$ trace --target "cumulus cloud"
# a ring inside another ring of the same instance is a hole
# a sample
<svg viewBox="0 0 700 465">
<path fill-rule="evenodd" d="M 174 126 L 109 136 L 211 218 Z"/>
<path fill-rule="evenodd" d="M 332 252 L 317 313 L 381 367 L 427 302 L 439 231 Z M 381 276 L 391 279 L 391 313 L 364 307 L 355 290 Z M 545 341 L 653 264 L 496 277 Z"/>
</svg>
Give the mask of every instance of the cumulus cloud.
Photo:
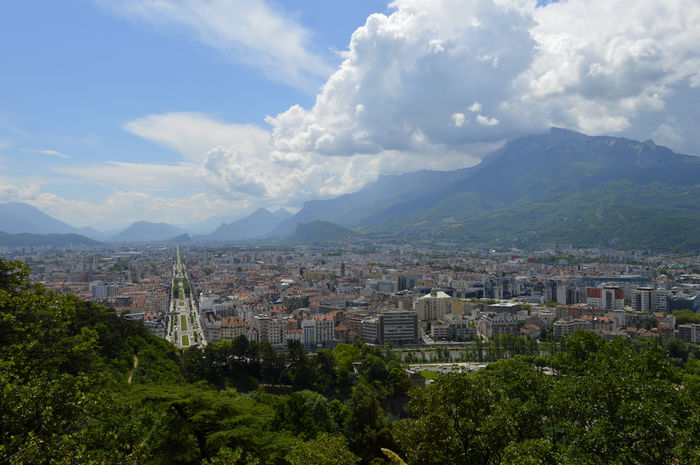
<svg viewBox="0 0 700 465">
<path fill-rule="evenodd" d="M 476 118 L 477 123 L 483 126 L 494 126 L 500 123 L 499 122 L 496 118 L 490 118 L 486 116 L 479 114 Z"/>
<path fill-rule="evenodd" d="M 158 28 L 179 32 L 183 30 L 195 40 L 236 60 L 261 69 L 269 78 L 304 87 L 312 86 L 321 78 L 325 78 L 332 70 L 319 55 L 310 49 L 310 33 L 290 16 L 286 16 L 263 0 L 122 0 L 118 1 L 104 0 L 94 0 L 106 9 L 122 16 L 147 23 Z"/>
<path fill-rule="evenodd" d="M 666 97 L 678 86 L 700 87 L 700 54 L 697 44 L 700 39 L 700 4 L 692 0 L 675 0 L 660 2 L 645 0 L 630 3 L 623 0 L 570 0 L 565 2 L 551 3 L 542 8 L 528 7 L 536 23 L 531 33 L 538 45 L 538 51 L 528 69 L 516 82 L 522 98 L 512 108 L 523 113 L 529 107 L 532 114 L 558 125 L 570 127 L 593 133 L 618 132 L 630 126 L 632 118 L 664 109 Z"/>
<path fill-rule="evenodd" d="M 264 182 L 270 178 L 265 175 L 263 166 L 254 166 L 253 159 L 247 158 L 237 147 L 229 147 L 217 146 L 208 151 L 205 157 L 203 168 L 200 175 L 202 181 L 209 187 L 217 191 L 225 197 L 237 197 L 243 195 L 262 196 L 268 193 Z"/>
<path fill-rule="evenodd" d="M 343 62 L 322 88 L 313 107 L 308 110 L 297 106 L 266 120 L 272 127 L 272 147 L 281 152 L 313 152 L 325 155 L 348 156 L 359 154 L 377 154 L 384 151 L 441 152 L 450 149 L 467 151 L 469 143 L 499 140 L 505 136 L 504 132 L 476 127 L 461 128 L 457 131 L 444 125 L 444 115 L 460 113 L 478 100 L 496 113 L 503 97 L 509 97 L 511 82 L 528 67 L 535 52 L 535 43 L 530 34 L 532 19 L 518 10 L 499 6 L 489 0 L 461 1 L 416 1 L 400 0 L 391 4 L 391 15 L 373 14 L 354 32 Z M 360 113 L 346 111 L 359 106 L 363 109 Z M 508 118 L 495 114 L 499 120 Z"/>
<path fill-rule="evenodd" d="M 35 197 L 39 194 L 40 190 L 38 185 L 34 184 L 28 184 L 16 185 L 11 183 L 6 180 L 0 179 L 0 202 L 22 202 Z"/>
<path fill-rule="evenodd" d="M 465 117 L 464 113 L 460 113 L 458 112 L 452 114 L 452 122 L 455 127 L 462 127 L 466 124 L 468 124 L 468 122 Z"/>
<path fill-rule="evenodd" d="M 681 129 L 673 125 L 673 122 L 661 123 L 651 135 L 653 139 L 657 144 L 667 146 L 673 149 L 679 146 L 684 142 L 685 138 Z"/>
<path fill-rule="evenodd" d="M 632 119 L 664 110 L 667 96 L 680 86 L 699 87 L 700 79 L 700 4 L 692 0 L 641 0 L 632 4 L 625 0 L 571 0 L 538 6 L 531 0 L 396 0 L 390 4 L 391 14 L 373 14 L 354 33 L 341 65 L 325 84 L 311 108 L 294 107 L 266 120 L 272 126 L 272 147 L 282 159 L 287 154 L 314 153 L 337 156 L 351 156 L 392 151 L 438 153 L 449 149 L 468 151 L 471 143 L 490 142 L 559 125 L 593 134 L 618 133 L 630 127 Z M 464 109 L 476 114 L 475 125 L 469 125 Z M 444 115 L 452 115 L 452 124 L 444 125 Z"/>
</svg>

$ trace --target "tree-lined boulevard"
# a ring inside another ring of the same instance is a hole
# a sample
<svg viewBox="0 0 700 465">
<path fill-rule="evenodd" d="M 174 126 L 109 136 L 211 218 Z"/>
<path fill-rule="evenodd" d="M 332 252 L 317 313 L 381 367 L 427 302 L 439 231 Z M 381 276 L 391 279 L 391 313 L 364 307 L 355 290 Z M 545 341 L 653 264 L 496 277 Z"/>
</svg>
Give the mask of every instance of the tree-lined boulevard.
<svg viewBox="0 0 700 465">
<path fill-rule="evenodd" d="M 169 314 L 168 319 L 168 332 L 166 339 L 178 347 L 182 348 L 192 346 L 204 347 L 207 343 L 201 325 L 197 304 L 191 295 L 189 280 L 186 269 L 182 261 L 179 245 L 176 249 L 176 253 L 172 271 L 172 288 Z"/>
</svg>

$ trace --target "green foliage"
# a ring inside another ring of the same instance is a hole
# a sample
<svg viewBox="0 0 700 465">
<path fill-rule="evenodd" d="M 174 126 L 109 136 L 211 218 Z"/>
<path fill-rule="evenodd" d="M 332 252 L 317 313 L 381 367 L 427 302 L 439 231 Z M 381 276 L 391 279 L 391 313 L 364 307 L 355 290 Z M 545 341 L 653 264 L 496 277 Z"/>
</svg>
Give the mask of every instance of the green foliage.
<svg viewBox="0 0 700 465">
<path fill-rule="evenodd" d="M 302 390 L 283 397 L 276 407 L 274 424 L 281 430 L 286 430 L 303 439 L 310 439 L 316 437 L 318 433 L 327 432 L 337 432 L 339 428 L 334 419 L 327 399 L 320 394 L 307 390 Z"/>
<path fill-rule="evenodd" d="M 685 457 L 689 464 L 700 450 L 698 431 L 698 384 L 692 370 L 696 368 L 693 359 L 689 359 L 689 369 L 683 380 L 662 347 L 653 341 L 644 347 L 619 338 L 609 343 L 591 333 L 579 332 L 566 340 L 564 350 L 553 358 L 553 365 L 557 370 L 557 377 L 546 376 L 526 358 L 518 357 L 493 363 L 486 369 L 475 373 L 442 375 L 428 389 L 411 392 L 411 418 L 394 423 L 394 435 L 409 463 L 422 464 L 541 464 L 567 463 L 608 464 L 671 463 L 674 457 Z"/>
<path fill-rule="evenodd" d="M 677 324 L 700 324 L 700 313 L 695 313 L 688 309 L 682 310 L 673 310 L 673 316 L 676 317 Z"/>
<path fill-rule="evenodd" d="M 381 448 L 394 448 L 394 443 L 390 427 L 390 421 L 381 408 L 377 395 L 367 383 L 361 383 L 354 392 L 348 403 L 348 413 L 343 426 L 344 434 L 350 446 L 350 450 L 362 458 L 363 463 L 367 463 L 374 457 L 382 456 Z"/>
<path fill-rule="evenodd" d="M 131 464 L 139 458 L 139 417 L 128 405 L 124 405 L 118 389 L 108 389 L 117 382 L 113 376 L 123 365 L 106 357 L 123 353 L 112 337 L 103 337 L 110 326 L 120 326 L 121 322 L 104 308 L 81 302 L 77 298 L 44 291 L 41 286 L 33 286 L 26 281 L 27 269 L 19 263 L 0 261 L 0 390 L 3 394 L 0 398 L 0 456 L 12 463 L 104 462 L 113 460 Z M 122 332 L 129 335 L 134 331 L 132 342 L 137 346 L 141 335 L 136 327 L 123 321 Z"/>
<path fill-rule="evenodd" d="M 359 463 L 360 459 L 347 449 L 343 437 L 322 433 L 315 439 L 307 442 L 299 442 L 286 457 L 290 465 L 355 465 Z"/>
<path fill-rule="evenodd" d="M 219 392 L 193 385 L 183 386 L 146 386 L 135 389 L 132 395 L 139 404 L 156 413 L 155 419 L 145 440 L 145 447 L 153 456 L 151 463 L 198 463 L 203 458 L 216 457 L 222 447 L 233 449 L 238 447 L 255 458 L 267 457 L 266 462 L 273 462 L 273 457 L 282 458 L 290 448 L 294 440 L 288 434 L 271 431 L 270 426 L 274 417 L 273 409 L 248 395 L 240 394 L 233 390 Z"/>
</svg>

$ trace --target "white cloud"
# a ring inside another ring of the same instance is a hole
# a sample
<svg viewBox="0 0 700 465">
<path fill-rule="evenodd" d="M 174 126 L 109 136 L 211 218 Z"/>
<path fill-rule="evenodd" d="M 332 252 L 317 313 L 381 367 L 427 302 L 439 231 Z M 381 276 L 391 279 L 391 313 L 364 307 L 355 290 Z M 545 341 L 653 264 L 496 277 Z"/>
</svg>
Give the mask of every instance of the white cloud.
<svg viewBox="0 0 700 465">
<path fill-rule="evenodd" d="M 674 126 L 672 122 L 659 124 L 659 126 L 651 135 L 654 141 L 659 145 L 667 146 L 675 150 L 685 141 L 685 138 L 682 130 Z"/>
<path fill-rule="evenodd" d="M 267 195 L 266 182 L 271 180 L 270 174 L 263 163 L 257 163 L 255 158 L 248 157 L 236 147 L 217 146 L 213 148 L 206 154 L 200 178 L 205 184 L 225 197 L 238 197 L 246 195 L 253 196 L 262 196 Z"/>
<path fill-rule="evenodd" d="M 497 114 L 493 117 L 511 122 L 506 128 L 485 133 L 482 127 L 470 126 L 457 131 L 444 125 L 444 114 L 452 115 L 478 101 L 497 111 L 502 100 L 509 97 L 513 80 L 528 67 L 535 52 L 535 43 L 529 31 L 533 21 L 516 10 L 501 7 L 488 0 L 462 1 L 418 1 L 400 0 L 390 4 L 394 10 L 390 15 L 374 14 L 354 32 L 343 62 L 326 83 L 312 108 L 306 109 L 297 106 L 266 120 L 272 127 L 272 146 L 276 151 L 298 153 L 311 152 L 327 155 L 351 156 L 358 154 L 376 154 L 385 151 L 430 152 L 465 149 L 472 142 L 494 141 L 506 137 L 508 128 L 523 124 L 518 118 Z M 362 113 L 346 111 L 362 105 Z"/>
<path fill-rule="evenodd" d="M 273 7 L 263 0 L 96 0 L 100 5 L 116 14 L 147 23 L 158 28 L 183 30 L 195 40 L 236 60 L 260 68 L 270 78 L 305 87 L 312 85 L 320 78 L 325 78 L 332 70 L 317 53 L 310 50 L 309 44 L 311 34 L 294 19 L 283 14 L 278 7 Z"/>
<path fill-rule="evenodd" d="M 159 144 L 169 147 L 184 155 L 187 159 L 195 161 L 203 161 L 206 154 L 212 147 L 219 145 L 226 146 L 235 145 L 247 153 L 260 153 L 268 151 L 269 132 L 251 124 L 244 125 L 221 122 L 204 114 L 193 112 L 171 112 L 162 114 L 154 114 L 133 120 L 125 124 L 125 129 L 134 134 Z"/>
<path fill-rule="evenodd" d="M 490 118 L 486 116 L 479 114 L 476 117 L 476 119 L 477 123 L 483 126 L 494 126 L 499 124 L 499 121 L 495 118 Z"/>
<path fill-rule="evenodd" d="M 0 179 L 0 202 L 4 203 L 9 202 L 22 202 L 35 197 L 39 192 L 39 186 L 35 184 L 28 184 L 16 185 L 11 183 L 6 180 Z"/>
<path fill-rule="evenodd" d="M 295 106 L 266 120 L 272 127 L 272 147 L 279 154 L 311 153 L 348 156 L 396 151 L 406 152 L 458 150 L 476 142 L 488 142 L 560 126 L 595 134 L 618 133 L 631 127 L 632 121 L 664 110 L 668 96 L 687 84 L 691 89 L 700 85 L 700 4 L 693 0 L 641 0 L 631 5 L 627 0 L 570 0 L 537 7 L 534 0 L 395 0 L 390 15 L 374 14 L 355 32 L 341 65 L 325 84 L 311 109 Z M 459 116 L 464 108 L 476 114 L 477 125 L 466 126 L 468 119 Z M 453 115 L 452 125 L 444 125 L 444 114 Z"/>
<path fill-rule="evenodd" d="M 632 119 L 665 109 L 665 99 L 679 87 L 689 83 L 691 87 L 700 85 L 700 14 L 700 4 L 693 0 L 672 0 L 661 2 L 646 0 L 631 2 L 620 0 L 570 0 L 536 8 L 530 3 L 530 11 L 536 23 L 531 32 L 538 44 L 538 52 L 529 68 L 515 83 L 522 96 L 519 103 L 511 106 L 514 111 L 523 112 L 530 107 L 529 113 L 551 123 L 594 133 L 618 132 L 630 126 Z"/>
<path fill-rule="evenodd" d="M 172 165 L 163 164 L 131 163 L 110 161 L 99 165 L 64 167 L 54 168 L 56 172 L 94 182 L 104 183 L 147 191 L 180 190 L 188 190 L 187 186 L 197 181 L 196 175 L 199 165 L 188 162 L 184 162 Z"/>
<path fill-rule="evenodd" d="M 25 201 L 48 214 L 77 227 L 86 226 L 111 227 L 124 225 L 115 222 L 149 221 L 154 222 L 165 222 L 173 224 L 181 224 L 191 221 L 200 221 L 216 214 L 233 214 L 245 212 L 251 205 L 246 202 L 230 202 L 223 199 L 211 199 L 204 193 L 183 197 L 170 198 L 137 191 L 126 191 L 116 190 L 103 201 L 96 203 L 68 199 L 51 193 L 42 193 Z"/>
<path fill-rule="evenodd" d="M 452 116 L 452 121 L 454 126 L 457 127 L 462 127 L 466 124 L 468 124 L 468 120 L 467 122 L 463 113 L 453 113 Z"/>
<path fill-rule="evenodd" d="M 49 149 L 45 150 L 22 149 L 21 150 L 21 151 L 29 153 L 41 154 L 67 159 L 71 158 L 70 156 L 59 152 L 58 151 Z"/>
</svg>

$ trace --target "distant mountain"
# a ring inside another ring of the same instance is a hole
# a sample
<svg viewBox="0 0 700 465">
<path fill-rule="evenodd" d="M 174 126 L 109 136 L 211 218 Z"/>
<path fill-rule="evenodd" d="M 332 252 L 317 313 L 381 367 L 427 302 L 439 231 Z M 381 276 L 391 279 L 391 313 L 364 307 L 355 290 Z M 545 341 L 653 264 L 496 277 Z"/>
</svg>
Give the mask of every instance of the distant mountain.
<svg viewBox="0 0 700 465">
<path fill-rule="evenodd" d="M 271 212 L 264 208 L 260 208 L 249 215 L 237 221 L 227 224 L 223 224 L 212 233 L 202 239 L 214 241 L 228 241 L 253 239 L 261 237 L 268 234 L 282 222 L 293 215 L 289 212 L 281 208 L 274 212 Z"/>
<path fill-rule="evenodd" d="M 9 234 L 4 232 L 0 232 L 0 246 L 7 247 L 22 247 L 26 246 L 30 247 L 47 246 L 59 247 L 80 246 L 93 246 L 100 245 L 100 242 L 94 240 L 77 234 L 49 234 L 45 235 L 25 233 L 15 234 Z"/>
<path fill-rule="evenodd" d="M 342 227 L 330 222 L 324 221 L 315 221 L 308 223 L 298 224 L 293 234 L 285 240 L 295 243 L 317 243 L 332 242 L 349 238 L 360 234 L 350 229 Z"/>
<path fill-rule="evenodd" d="M 700 158 L 675 153 L 650 141 L 643 142 L 607 136 L 592 137 L 572 131 L 553 128 L 548 133 L 515 139 L 487 157 L 468 177 L 454 183 L 433 197 L 431 206 L 368 226 L 367 231 L 398 234 L 414 234 L 460 241 L 522 246 L 554 241 L 580 246 L 662 250 L 700 250 L 700 186 Z"/>
<path fill-rule="evenodd" d="M 177 244 L 188 243 L 192 242 L 192 239 L 189 234 L 185 233 L 184 233 L 180 235 L 172 238 L 165 241 L 163 242 L 170 244 Z"/>
<path fill-rule="evenodd" d="M 283 208 L 278 208 L 278 209 L 272 212 L 271 213 L 281 221 L 283 221 L 293 216 L 294 216 L 294 214 Z"/>
<path fill-rule="evenodd" d="M 285 237 L 292 233 L 298 224 L 319 220 L 329 221 L 344 226 L 354 226 L 373 223 L 401 213 L 430 205 L 423 201 L 430 195 L 441 191 L 447 186 L 459 180 L 470 176 L 475 168 L 467 168 L 451 171 L 436 171 L 424 170 L 396 175 L 380 175 L 377 180 L 368 183 L 356 192 L 325 200 L 306 201 L 299 212 L 282 223 L 272 232 L 272 236 Z M 397 205 L 404 205 L 395 212 L 381 215 Z"/>
<path fill-rule="evenodd" d="M 118 242 L 150 242 L 167 241 L 184 233 L 180 228 L 166 223 L 155 223 L 144 221 L 140 221 L 134 223 L 119 233 L 111 237 L 109 241 Z"/>
<path fill-rule="evenodd" d="M 26 203 L 12 202 L 0 204 L 0 230 L 10 234 L 24 233 L 39 234 L 46 234 L 55 233 L 60 234 L 75 233 L 79 233 L 79 229 L 56 219 L 46 214 L 40 210 Z"/>
<path fill-rule="evenodd" d="M 222 224 L 233 222 L 241 218 L 240 216 L 228 215 L 215 215 L 217 216 L 212 216 L 202 221 L 194 223 L 180 224 L 176 226 L 191 235 L 204 235 L 209 234 Z"/>
<path fill-rule="evenodd" d="M 423 238 L 471 243 L 526 247 L 552 241 L 586 247 L 607 247 L 664 251 L 700 251 L 700 158 L 676 153 L 649 140 L 644 142 L 609 136 L 590 136 L 564 129 L 552 128 L 548 132 L 514 139 L 485 157 L 478 166 L 449 172 L 423 171 L 393 176 L 383 176 L 354 193 L 331 199 L 306 202 L 299 212 L 276 228 L 273 234 L 281 237 L 291 234 L 298 224 L 321 220 L 359 229 L 367 234 L 394 235 L 406 239 Z"/>
</svg>

